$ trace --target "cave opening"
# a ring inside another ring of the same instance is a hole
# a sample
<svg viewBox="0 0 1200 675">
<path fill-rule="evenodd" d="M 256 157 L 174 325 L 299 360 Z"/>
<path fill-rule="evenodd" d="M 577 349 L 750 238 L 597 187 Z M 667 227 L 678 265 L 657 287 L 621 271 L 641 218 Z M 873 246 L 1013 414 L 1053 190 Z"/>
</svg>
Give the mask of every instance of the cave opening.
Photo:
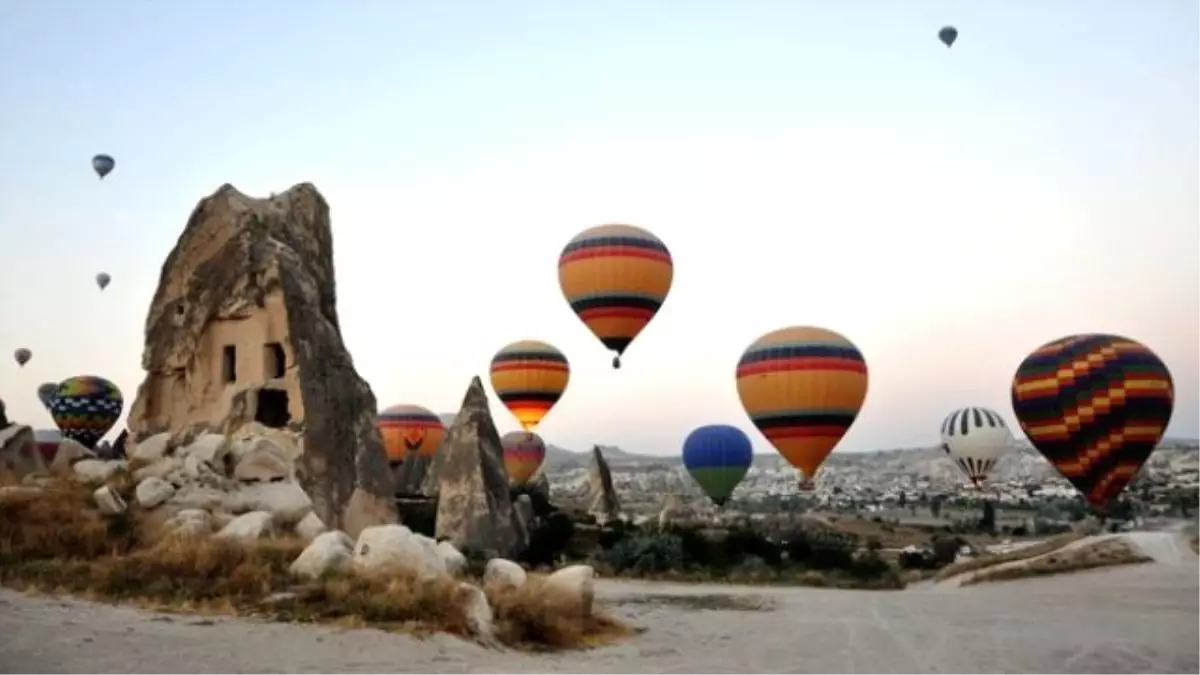
<svg viewBox="0 0 1200 675">
<path fill-rule="evenodd" d="M 290 420 L 288 392 L 280 389 L 269 389 L 265 388 L 259 390 L 255 416 L 255 420 L 267 427 L 280 429 L 285 428 Z"/>
</svg>

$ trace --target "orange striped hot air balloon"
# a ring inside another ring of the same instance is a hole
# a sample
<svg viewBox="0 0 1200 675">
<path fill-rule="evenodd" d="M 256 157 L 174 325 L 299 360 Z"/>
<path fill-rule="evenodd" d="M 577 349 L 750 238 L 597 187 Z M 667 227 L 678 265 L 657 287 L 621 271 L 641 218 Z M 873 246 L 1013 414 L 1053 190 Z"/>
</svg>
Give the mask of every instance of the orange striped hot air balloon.
<svg viewBox="0 0 1200 675">
<path fill-rule="evenodd" d="M 664 243 L 649 231 L 632 225 L 608 224 L 587 229 L 571 240 L 562 251 L 558 265 L 560 287 L 571 308 L 607 349 L 616 352 L 612 367 L 620 368 L 620 357 L 655 315 L 665 300 L 673 281 L 673 261 Z"/>
<path fill-rule="evenodd" d="M 525 431 L 532 432 L 561 397 L 569 381 L 570 369 L 566 357 L 552 345 L 537 340 L 523 340 L 507 345 L 496 353 L 491 362 L 490 377 L 493 388 L 501 401 L 514 415 Z"/>
<path fill-rule="evenodd" d="M 536 433 L 521 431 L 515 431 L 505 434 L 501 439 L 504 461 L 511 483 L 515 485 L 524 485 L 534 476 L 544 461 L 546 450 L 543 440 Z"/>
<path fill-rule="evenodd" d="M 445 438 L 445 427 L 439 417 L 428 409 L 418 405 L 401 404 L 389 407 L 378 415 L 378 424 L 389 462 L 393 464 L 402 462 L 412 453 L 422 457 L 430 457 L 435 454 Z"/>
<path fill-rule="evenodd" d="M 867 366 L 861 353 L 847 338 L 831 330 L 808 326 L 784 328 L 765 334 L 748 347 L 739 360 L 736 375 L 739 397 L 752 422 L 787 460 L 811 479 L 854 421 L 864 402 L 868 383 Z"/>
</svg>

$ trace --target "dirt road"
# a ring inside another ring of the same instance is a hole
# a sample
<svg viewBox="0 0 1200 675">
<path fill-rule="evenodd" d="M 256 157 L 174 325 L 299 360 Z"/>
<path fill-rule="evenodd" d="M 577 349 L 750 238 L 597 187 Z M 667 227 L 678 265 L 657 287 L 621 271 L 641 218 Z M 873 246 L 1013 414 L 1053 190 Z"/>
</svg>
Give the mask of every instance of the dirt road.
<svg viewBox="0 0 1200 675">
<path fill-rule="evenodd" d="M 0 670 L 7 672 L 653 672 L 1047 672 L 1197 672 L 1200 666 L 1197 566 L 1192 564 L 1151 564 L 957 589 L 876 592 L 603 582 L 599 589 L 603 603 L 647 632 L 625 644 L 581 653 L 537 655 L 486 649 L 447 636 L 421 640 L 380 632 L 151 614 L 130 609 L 0 591 Z"/>
</svg>

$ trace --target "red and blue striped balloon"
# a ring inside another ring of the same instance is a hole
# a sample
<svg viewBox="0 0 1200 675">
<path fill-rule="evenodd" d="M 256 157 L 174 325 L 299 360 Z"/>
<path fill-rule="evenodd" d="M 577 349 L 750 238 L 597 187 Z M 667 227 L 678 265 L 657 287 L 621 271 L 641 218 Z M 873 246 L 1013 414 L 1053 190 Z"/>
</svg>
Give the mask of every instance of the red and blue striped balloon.
<svg viewBox="0 0 1200 675">
<path fill-rule="evenodd" d="M 718 424 L 698 427 L 689 434 L 683 445 L 683 463 L 693 478 L 710 498 L 719 506 L 724 506 L 739 483 L 743 480 L 753 460 L 752 444 L 747 435 L 739 428 L 729 425 Z"/>
</svg>

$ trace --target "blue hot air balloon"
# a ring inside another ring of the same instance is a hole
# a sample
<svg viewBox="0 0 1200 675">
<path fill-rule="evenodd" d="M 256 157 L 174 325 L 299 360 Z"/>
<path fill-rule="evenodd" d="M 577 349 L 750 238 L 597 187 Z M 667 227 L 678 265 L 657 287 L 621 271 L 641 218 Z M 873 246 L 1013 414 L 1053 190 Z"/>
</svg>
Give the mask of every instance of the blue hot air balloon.
<svg viewBox="0 0 1200 675">
<path fill-rule="evenodd" d="M 96 172 L 101 180 L 115 168 L 115 160 L 110 155 L 104 154 L 98 154 L 93 157 L 91 162 L 93 170 Z"/>
<path fill-rule="evenodd" d="M 683 443 L 683 463 L 693 478 L 710 498 L 719 506 L 723 506 L 747 472 L 752 462 L 753 456 L 751 441 L 743 431 L 731 425 L 705 425 L 697 428 L 690 433 Z"/>
</svg>

